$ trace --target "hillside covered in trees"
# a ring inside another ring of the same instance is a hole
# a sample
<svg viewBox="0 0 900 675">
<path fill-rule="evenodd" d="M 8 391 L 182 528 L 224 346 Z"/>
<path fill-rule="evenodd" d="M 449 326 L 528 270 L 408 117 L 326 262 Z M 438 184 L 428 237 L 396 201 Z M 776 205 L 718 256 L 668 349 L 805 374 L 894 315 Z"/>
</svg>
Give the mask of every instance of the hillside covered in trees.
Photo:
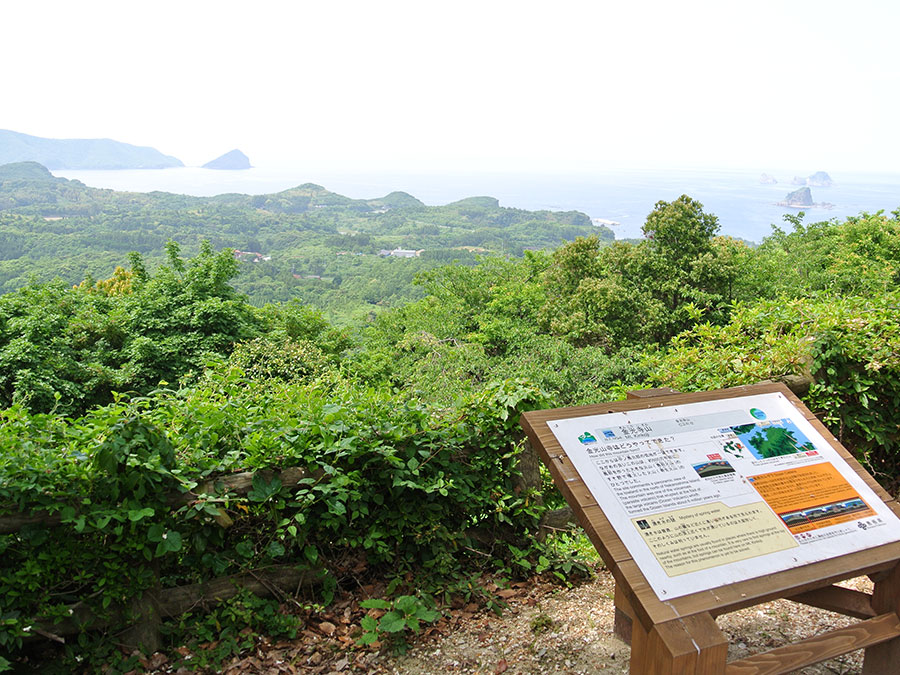
<svg viewBox="0 0 900 675">
<path fill-rule="evenodd" d="M 140 638 L 116 628 L 144 615 L 152 597 L 161 615 L 155 643 L 188 668 L 214 667 L 215 659 L 253 648 L 255 634 L 289 637 L 302 630 L 311 603 L 329 604 L 338 596 L 365 616 L 350 626 L 358 650 L 396 645 L 455 603 L 481 602 L 497 608 L 496 584 L 539 573 L 569 583 L 588 570 L 570 533 L 545 535 L 540 520 L 562 500 L 547 479 L 524 470 L 518 415 L 528 409 L 620 399 L 628 389 L 661 386 L 696 391 L 806 374 L 813 382 L 804 400 L 894 494 L 900 481 L 896 411 L 900 400 L 900 214 L 865 214 L 839 222 L 806 223 L 799 214 L 756 247 L 719 235 L 717 218 L 688 196 L 655 205 L 639 242 L 616 242 L 577 214 L 536 214 L 501 208 L 488 197 L 428 208 L 402 193 L 371 201 L 349 200 L 311 185 L 263 197 L 227 196 L 209 199 L 97 192 L 29 166 L 0 181 L 0 233 L 23 248 L 2 262 L 8 289 L 0 301 L 0 665 L 27 661 L 35 633 L 72 636 L 56 655 L 63 668 L 127 670 L 135 665 L 116 645 L 140 643 Z M 355 311 L 340 312 L 336 291 L 378 269 L 416 263 L 414 291 L 399 283 L 390 303 L 347 292 Z M 79 261 L 103 255 L 108 271 L 77 280 L 27 276 L 39 260 L 64 260 L 53 234 L 84 246 Z M 231 588 L 250 577 L 264 580 L 199 611 L 175 600 L 216 582 Z M 316 259 L 328 292 L 304 294 L 315 285 L 286 283 L 266 267 L 308 272 Z M 303 605 L 254 596 L 286 587 L 302 589 Z M 435 258 L 379 258 L 375 249 L 434 250 Z M 232 247 L 272 256 L 272 261 L 243 262 Z M 461 246 L 487 249 L 493 254 L 463 256 Z M 100 236 L 120 243 L 100 253 Z"/>
<path fill-rule="evenodd" d="M 131 250 L 142 254 L 149 268 L 164 262 L 166 241 L 176 240 L 188 256 L 196 254 L 205 239 L 215 249 L 234 248 L 243 270 L 232 282 L 254 305 L 295 299 L 324 311 L 330 318 L 345 321 L 423 297 L 412 281 L 417 273 L 449 262 L 473 265 L 480 253 L 521 256 L 524 250 L 549 248 L 593 233 L 610 242 L 614 235 L 607 228 L 594 226 L 586 214 L 575 212 L 533 212 L 501 207 L 495 198 L 475 197 L 438 207 L 428 207 L 411 195 L 397 192 L 372 200 L 353 200 L 309 183 L 274 194 L 253 196 L 233 194 L 210 197 L 193 197 L 163 193 L 126 193 L 90 188 L 77 181 L 55 178 L 39 164 L 29 162 L 0 166 L 0 292 L 20 287 L 34 275 L 45 281 L 57 277 L 72 285 L 88 277 L 107 278 Z"/>
</svg>

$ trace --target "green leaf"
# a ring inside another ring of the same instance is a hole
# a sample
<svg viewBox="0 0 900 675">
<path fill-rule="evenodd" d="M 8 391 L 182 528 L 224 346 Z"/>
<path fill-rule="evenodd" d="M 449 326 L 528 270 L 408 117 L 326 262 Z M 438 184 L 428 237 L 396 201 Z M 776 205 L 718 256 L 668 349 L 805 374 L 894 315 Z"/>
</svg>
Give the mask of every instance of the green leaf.
<svg viewBox="0 0 900 675">
<path fill-rule="evenodd" d="M 163 540 L 164 528 L 161 524 L 155 523 L 148 529 L 147 537 L 148 541 L 153 542 L 160 542 Z"/>
<path fill-rule="evenodd" d="M 415 611 L 415 616 L 419 619 L 427 623 L 430 623 L 436 620 L 440 615 L 440 611 L 428 609 L 424 607 L 420 607 Z"/>
<path fill-rule="evenodd" d="M 129 510 L 127 514 L 130 521 L 135 522 L 139 521 L 146 517 L 152 517 L 155 513 L 154 509 L 149 507 L 139 509 Z"/>
<path fill-rule="evenodd" d="M 365 645 L 369 645 L 377 641 L 378 637 L 376 633 L 374 631 L 363 633 L 357 640 L 358 644 Z"/>
<path fill-rule="evenodd" d="M 360 607 L 367 609 L 388 609 L 392 606 L 388 601 L 378 598 L 371 598 L 360 602 Z"/>
<path fill-rule="evenodd" d="M 250 500 L 256 502 L 263 502 L 275 496 L 280 492 L 282 485 L 280 478 L 276 475 L 268 482 L 260 473 L 254 473 L 252 480 L 252 488 L 247 495 Z"/>
<path fill-rule="evenodd" d="M 415 596 L 406 595 L 397 597 L 394 603 L 395 608 L 405 614 L 411 614 L 420 605 L 420 601 Z"/>
<path fill-rule="evenodd" d="M 172 552 L 180 550 L 182 546 L 182 538 L 180 532 L 173 530 L 169 530 L 164 537 L 166 544 L 167 551 Z"/>
<path fill-rule="evenodd" d="M 406 629 L 406 619 L 402 614 L 396 611 L 389 611 L 380 618 L 379 625 L 379 630 L 388 633 L 397 633 Z"/>
</svg>

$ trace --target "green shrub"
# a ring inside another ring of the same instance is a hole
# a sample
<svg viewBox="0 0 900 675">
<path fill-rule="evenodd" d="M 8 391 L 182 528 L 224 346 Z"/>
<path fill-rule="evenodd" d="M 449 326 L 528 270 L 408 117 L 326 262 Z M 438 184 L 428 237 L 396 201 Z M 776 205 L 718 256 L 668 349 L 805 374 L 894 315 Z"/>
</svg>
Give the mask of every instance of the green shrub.
<svg viewBox="0 0 900 675">
<path fill-rule="evenodd" d="M 685 391 L 698 391 L 753 383 L 790 374 L 811 375 L 814 382 L 806 399 L 809 406 L 819 414 L 834 434 L 893 490 L 900 479 L 900 428 L 896 414 L 900 401 L 900 297 L 894 292 L 864 296 L 768 300 L 737 307 L 730 322 L 724 326 L 701 325 L 674 338 L 669 351 L 657 353 L 647 365 L 655 386 L 668 386 Z"/>
<path fill-rule="evenodd" d="M 486 558 L 476 553 L 490 539 L 491 561 L 514 557 L 510 541 L 528 542 L 542 510 L 532 493 L 513 493 L 516 454 L 521 450 L 518 413 L 543 403 L 542 393 L 523 381 L 497 382 L 447 408 L 437 408 L 388 390 L 363 388 L 331 374 L 312 384 L 274 379 L 254 380 L 226 363 L 218 363 L 192 385 L 114 403 L 74 420 L 48 415 L 32 415 L 19 406 L 0 412 L 0 515 L 48 511 L 62 515 L 56 528 L 34 525 L 0 537 L 0 647 L 15 652 L 33 617 L 66 618 L 69 605 L 83 599 L 99 621 L 160 580 L 164 586 L 183 585 L 274 563 L 329 571 L 350 553 L 364 560 L 369 568 L 398 576 L 412 570 L 422 579 L 455 578 L 468 565 L 481 565 Z M 199 496 L 172 506 L 170 496 L 192 489 L 210 475 L 287 467 L 305 467 L 309 476 L 293 486 L 256 473 L 249 494 Z M 223 529 L 223 514 L 233 524 Z"/>
</svg>

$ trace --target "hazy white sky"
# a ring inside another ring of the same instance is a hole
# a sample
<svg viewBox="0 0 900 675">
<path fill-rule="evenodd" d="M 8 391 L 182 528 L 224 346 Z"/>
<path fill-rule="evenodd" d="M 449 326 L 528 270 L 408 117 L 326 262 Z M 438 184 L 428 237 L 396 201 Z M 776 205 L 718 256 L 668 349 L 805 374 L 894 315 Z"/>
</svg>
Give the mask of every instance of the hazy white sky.
<svg viewBox="0 0 900 675">
<path fill-rule="evenodd" d="M 900 51 L 896 43 L 900 2 L 884 1 L 603 1 L 333 0 L 309 2 L 163 0 L 127 2 L 12 0 L 0 3 L 2 86 L 0 128 L 54 138 L 104 137 L 153 147 L 195 166 L 238 147 L 258 166 L 471 169 L 541 168 L 556 171 L 620 165 L 899 170 L 900 142 L 897 121 L 900 99 Z"/>
</svg>

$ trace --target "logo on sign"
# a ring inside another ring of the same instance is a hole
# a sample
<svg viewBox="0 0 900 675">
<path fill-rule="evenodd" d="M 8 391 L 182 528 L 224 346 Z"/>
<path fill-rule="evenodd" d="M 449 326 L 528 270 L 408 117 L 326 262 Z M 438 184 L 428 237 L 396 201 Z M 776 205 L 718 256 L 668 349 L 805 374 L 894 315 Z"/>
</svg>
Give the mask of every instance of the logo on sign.
<svg viewBox="0 0 900 675">
<path fill-rule="evenodd" d="M 582 444 L 594 443 L 598 441 L 590 432 L 585 432 L 579 436 L 578 439 Z"/>
<path fill-rule="evenodd" d="M 708 454 L 707 457 L 710 460 L 720 460 L 722 459 L 721 454 L 717 453 L 713 454 Z"/>
<path fill-rule="evenodd" d="M 751 408 L 749 412 L 750 412 L 751 416 L 758 420 L 762 420 L 766 419 L 766 414 L 761 410 L 757 408 Z"/>
</svg>

